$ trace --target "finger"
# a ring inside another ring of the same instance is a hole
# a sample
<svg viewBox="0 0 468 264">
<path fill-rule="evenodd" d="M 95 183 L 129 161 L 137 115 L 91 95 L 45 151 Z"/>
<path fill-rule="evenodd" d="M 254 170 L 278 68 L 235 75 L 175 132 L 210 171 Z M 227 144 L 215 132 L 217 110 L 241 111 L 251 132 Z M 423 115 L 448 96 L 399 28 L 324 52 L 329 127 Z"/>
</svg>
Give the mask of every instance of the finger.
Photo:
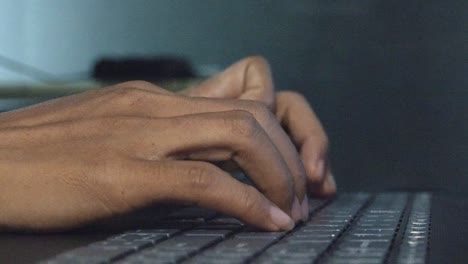
<svg viewBox="0 0 468 264">
<path fill-rule="evenodd" d="M 209 79 L 198 85 L 182 91 L 181 93 L 190 96 L 202 97 L 223 98 L 253 100 L 266 104 L 272 111 L 275 105 L 274 87 L 270 70 L 268 63 L 264 58 L 257 56 L 253 56 L 242 60 L 234 64 L 219 74 Z"/>
<path fill-rule="evenodd" d="M 281 92 L 277 94 L 277 106 L 278 108 L 277 117 L 289 133 L 293 141 L 300 149 L 300 154 L 306 170 L 309 181 L 313 183 L 321 183 L 326 175 L 328 144 L 328 139 L 320 122 L 303 96 L 293 92 Z"/>
<path fill-rule="evenodd" d="M 324 181 L 323 189 L 322 189 L 325 196 L 330 196 L 335 194 L 337 190 L 336 187 L 336 183 L 333 175 L 331 171 L 329 171 L 328 170 L 327 175 Z"/>
<path fill-rule="evenodd" d="M 198 161 L 172 161 L 156 162 L 135 160 L 123 180 L 123 185 L 125 189 L 125 201 L 133 206 L 141 206 L 156 201 L 166 201 L 190 203 L 209 208 L 237 218 L 248 224 L 270 231 L 290 230 L 295 225 L 291 218 L 253 187 L 243 184 L 233 178 L 228 174 L 210 163 Z"/>
<path fill-rule="evenodd" d="M 224 111 L 241 110 L 251 113 L 261 126 L 280 153 L 286 163 L 289 170 L 294 180 L 296 195 L 301 202 L 304 199 L 306 191 L 306 173 L 302 162 L 292 141 L 282 128 L 271 111 L 262 105 L 254 102 L 234 100 L 222 100 L 198 98 L 193 98 L 184 104 L 186 108 L 185 111 L 194 112 Z M 182 107 L 179 111 L 184 111 Z"/>
<path fill-rule="evenodd" d="M 333 196 L 336 192 L 337 191 L 334 177 L 331 171 L 327 170 L 325 178 L 323 181 L 317 184 L 313 184 L 309 186 L 311 192 L 313 192 L 315 196 L 322 197 L 328 197 Z"/>
<path fill-rule="evenodd" d="M 134 155 L 143 159 L 153 159 L 158 160 L 166 158 L 173 159 L 194 159 L 193 155 L 202 152 L 208 153 L 209 161 L 220 161 L 233 160 L 242 168 L 260 191 L 274 203 L 284 211 L 292 214 L 292 209 L 294 198 L 294 182 L 285 162 L 269 137 L 251 114 L 245 111 L 230 111 L 228 112 L 206 113 L 158 119 L 152 121 L 148 119 L 137 131 L 133 130 L 128 133 L 133 133 L 126 145 L 125 149 L 135 149 Z M 199 154 L 194 157 L 200 159 Z M 124 138 L 129 137 L 124 134 Z"/>
</svg>

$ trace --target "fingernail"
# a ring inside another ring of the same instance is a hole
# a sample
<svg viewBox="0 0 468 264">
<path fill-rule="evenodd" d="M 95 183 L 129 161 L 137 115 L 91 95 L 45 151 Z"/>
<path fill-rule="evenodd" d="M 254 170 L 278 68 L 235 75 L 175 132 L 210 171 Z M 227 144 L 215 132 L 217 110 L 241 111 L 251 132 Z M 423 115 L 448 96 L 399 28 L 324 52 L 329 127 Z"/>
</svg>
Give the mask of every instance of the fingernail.
<svg viewBox="0 0 468 264">
<path fill-rule="evenodd" d="M 271 206 L 270 209 L 270 215 L 275 225 L 281 230 L 288 231 L 294 228 L 295 224 L 295 223 L 287 214 L 277 207 L 275 206 Z"/>
<path fill-rule="evenodd" d="M 301 204 L 302 212 L 302 219 L 304 222 L 308 220 L 309 216 L 309 207 L 308 198 L 307 194 L 306 194 Z"/>
<path fill-rule="evenodd" d="M 298 222 L 302 217 L 302 211 L 301 206 L 299 202 L 299 200 L 296 195 L 294 200 L 291 213 L 292 217 L 292 219 L 296 222 Z"/>
</svg>

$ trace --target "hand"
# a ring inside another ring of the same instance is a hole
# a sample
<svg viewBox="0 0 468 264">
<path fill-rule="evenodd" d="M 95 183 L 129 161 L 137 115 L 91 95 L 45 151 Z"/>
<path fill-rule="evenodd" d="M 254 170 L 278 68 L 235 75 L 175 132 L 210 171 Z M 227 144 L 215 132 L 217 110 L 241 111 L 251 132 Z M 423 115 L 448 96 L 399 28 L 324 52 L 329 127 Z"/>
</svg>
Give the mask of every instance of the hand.
<svg viewBox="0 0 468 264">
<path fill-rule="evenodd" d="M 196 97 L 225 98 L 248 100 L 252 100 L 264 103 L 275 115 L 298 149 L 307 173 L 309 191 L 312 195 L 321 197 L 333 195 L 336 191 L 336 185 L 328 161 L 328 139 L 319 120 L 303 96 L 295 92 L 288 91 L 275 93 L 271 75 L 268 64 L 262 57 L 249 57 L 236 63 L 223 72 L 197 86 L 191 87 L 181 92 L 183 94 Z"/>
<path fill-rule="evenodd" d="M 17 229 L 50 230 L 64 229 L 88 223 L 101 218 L 129 211 L 156 202 L 173 202 L 194 204 L 214 209 L 240 219 L 249 224 L 271 231 L 292 229 L 295 221 L 306 217 L 307 204 L 303 202 L 305 195 L 305 172 L 296 149 L 269 109 L 262 103 L 253 101 L 189 97 L 169 92 L 145 82 L 129 82 L 59 99 L 16 111 L 0 114 L 0 227 Z M 213 163 L 234 161 L 253 182 L 256 188 L 240 183 Z"/>
</svg>

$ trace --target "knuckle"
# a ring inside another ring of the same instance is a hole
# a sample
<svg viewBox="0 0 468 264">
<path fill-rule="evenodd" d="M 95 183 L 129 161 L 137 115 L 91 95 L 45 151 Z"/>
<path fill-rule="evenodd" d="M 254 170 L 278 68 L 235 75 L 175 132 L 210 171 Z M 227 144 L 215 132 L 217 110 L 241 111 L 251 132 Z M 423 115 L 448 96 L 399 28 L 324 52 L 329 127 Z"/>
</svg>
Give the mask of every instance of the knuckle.
<svg viewBox="0 0 468 264">
<path fill-rule="evenodd" d="M 232 133 L 239 137 L 246 138 L 254 138 L 258 136 L 261 132 L 261 128 L 256 119 L 250 112 L 242 110 L 234 110 L 236 111 L 231 111 L 229 115 L 225 119 L 225 121 L 229 126 Z"/>
<path fill-rule="evenodd" d="M 197 164 L 199 165 L 193 165 L 187 168 L 186 169 L 186 175 L 188 176 L 190 185 L 189 188 L 192 188 L 199 191 L 199 192 L 203 192 L 209 190 L 213 183 L 213 178 L 212 176 L 214 172 L 214 168 L 208 164 L 206 165 L 201 165 Z"/>
<path fill-rule="evenodd" d="M 122 86 L 124 87 L 119 87 L 115 88 L 112 94 L 111 94 L 113 101 L 118 103 L 120 105 L 133 105 L 138 104 L 139 101 L 147 97 L 148 92 L 139 88 L 135 86 Z"/>
<path fill-rule="evenodd" d="M 128 110 L 129 106 L 132 109 L 139 109 L 142 111 L 149 111 L 150 107 L 154 106 L 156 104 L 167 104 L 168 102 L 175 103 L 174 100 L 180 100 L 184 98 L 182 97 L 176 96 L 157 86 L 145 81 L 133 81 L 120 84 L 115 86 L 110 89 L 109 97 L 108 100 L 118 107 L 123 108 Z"/>
<path fill-rule="evenodd" d="M 147 81 L 139 80 L 132 80 L 134 81 L 130 81 L 120 84 L 120 86 L 125 87 L 131 87 L 141 89 L 157 87 L 152 83 Z"/>
<path fill-rule="evenodd" d="M 255 118 L 261 122 L 266 122 L 270 121 L 275 118 L 273 114 L 270 110 L 267 105 L 261 102 L 251 101 L 244 101 L 242 107 L 247 111 L 251 113 Z"/>
</svg>

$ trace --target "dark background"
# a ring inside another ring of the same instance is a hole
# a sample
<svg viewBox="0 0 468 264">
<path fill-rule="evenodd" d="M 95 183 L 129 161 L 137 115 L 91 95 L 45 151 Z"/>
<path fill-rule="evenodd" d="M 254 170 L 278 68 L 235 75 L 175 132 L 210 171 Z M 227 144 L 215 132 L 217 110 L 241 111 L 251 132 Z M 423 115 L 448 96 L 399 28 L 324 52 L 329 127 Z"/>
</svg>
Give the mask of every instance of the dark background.
<svg viewBox="0 0 468 264">
<path fill-rule="evenodd" d="M 20 1 L 21 5 L 9 3 L 3 6 L 3 13 L 12 15 L 11 24 L 2 23 L 0 30 L 15 37 L 3 37 L 0 52 L 58 76 L 66 75 L 71 72 L 85 70 L 81 77 L 88 77 L 93 63 L 102 56 L 115 57 L 132 55 L 149 56 L 167 54 L 181 55 L 189 59 L 195 67 L 222 68 L 247 55 L 261 54 L 270 61 L 278 90 L 293 89 L 305 94 L 322 120 L 331 139 L 331 159 L 340 190 L 377 190 L 399 188 L 431 189 L 464 192 L 468 189 L 468 1 L 461 0 L 429 1 L 402 0 L 386 1 L 382 0 L 274 1 L 83 1 L 74 4 L 47 0 L 42 2 Z M 24 17 L 21 36 L 12 27 L 18 17 Z"/>
<path fill-rule="evenodd" d="M 332 160 L 340 188 L 347 189 L 379 189 L 396 187 L 442 189 L 463 192 L 468 188 L 468 42 L 467 1 L 378 1 L 365 16 L 322 14 L 317 16 L 317 27 L 322 29 L 319 39 L 310 47 L 309 58 L 300 60 L 303 64 L 299 79 L 293 86 L 306 94 L 323 120 L 332 141 Z"/>
<path fill-rule="evenodd" d="M 398 187 L 447 189 L 462 192 L 468 188 L 468 30 L 467 1 L 377 1 L 364 16 L 319 12 L 315 21 L 309 23 L 319 29 L 319 38 L 306 33 L 309 45 L 302 52 L 294 53 L 289 63 L 301 63 L 299 73 L 288 72 L 288 78 L 277 76 L 282 87 L 292 87 L 306 94 L 324 122 L 332 142 L 332 162 L 341 189 L 377 189 Z M 280 62 L 273 61 L 274 68 L 283 69 L 289 67 L 279 66 Z M 322 3 L 325 9 L 338 1 Z"/>
</svg>

